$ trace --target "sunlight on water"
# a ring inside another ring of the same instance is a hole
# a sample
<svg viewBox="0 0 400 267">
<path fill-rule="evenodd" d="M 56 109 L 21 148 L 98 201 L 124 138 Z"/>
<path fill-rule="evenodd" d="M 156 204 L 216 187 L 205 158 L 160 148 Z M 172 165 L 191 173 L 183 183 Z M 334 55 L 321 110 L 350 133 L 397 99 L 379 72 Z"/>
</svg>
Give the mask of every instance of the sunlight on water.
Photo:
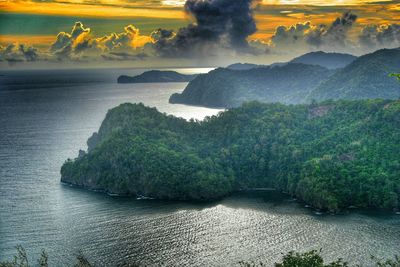
<svg viewBox="0 0 400 267">
<path fill-rule="evenodd" d="M 217 202 L 203 204 L 157 201 L 142 201 L 126 198 L 118 198 L 61 185 L 59 170 L 65 159 L 76 157 L 79 149 L 86 149 L 86 140 L 100 125 L 108 109 L 125 102 L 141 102 L 180 117 L 200 119 L 216 114 L 221 110 L 168 104 L 169 95 L 184 90 L 186 83 L 156 84 L 129 84 L 119 85 L 113 82 L 118 72 L 114 70 L 109 72 L 79 73 L 53 72 L 53 79 L 57 81 L 56 73 L 70 80 L 82 75 L 78 83 L 65 86 L 38 84 L 32 89 L 34 82 L 10 86 L 4 83 L 0 90 L 0 174 L 0 258 L 12 258 L 16 244 L 23 244 L 31 255 L 37 255 L 42 248 L 46 249 L 54 266 L 66 266 L 80 250 L 99 266 L 111 266 L 128 262 L 154 266 L 163 265 L 174 266 L 231 266 L 242 260 L 263 260 L 271 264 L 280 258 L 282 252 L 324 248 L 323 254 L 330 260 L 340 256 L 355 262 L 369 259 L 371 254 L 381 257 L 389 257 L 398 252 L 400 245 L 400 215 L 369 215 L 358 213 L 340 216 L 316 216 L 308 209 L 286 197 L 273 192 L 241 193 Z M 106 79 L 108 83 L 95 83 L 87 82 L 88 77 L 96 81 Z M 24 81 L 29 72 L 16 80 Z M 132 70 L 120 70 L 120 71 L 132 74 Z"/>
<path fill-rule="evenodd" d="M 171 69 L 171 70 L 185 74 L 194 74 L 203 73 L 207 73 L 215 69 L 216 68 L 181 68 L 183 69 L 178 68 L 176 69 Z"/>
</svg>

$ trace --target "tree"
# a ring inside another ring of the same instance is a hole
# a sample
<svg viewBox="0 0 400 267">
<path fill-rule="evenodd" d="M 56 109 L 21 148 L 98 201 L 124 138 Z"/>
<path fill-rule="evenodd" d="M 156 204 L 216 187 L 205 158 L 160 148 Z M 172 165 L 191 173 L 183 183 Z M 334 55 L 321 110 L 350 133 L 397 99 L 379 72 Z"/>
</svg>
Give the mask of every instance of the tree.
<svg viewBox="0 0 400 267">
<path fill-rule="evenodd" d="M 0 263 L 0 267 L 26 267 L 33 266 L 29 264 L 29 262 L 28 257 L 25 249 L 20 245 L 16 246 L 17 253 L 14 257 L 12 261 L 1 261 Z M 37 266 L 44 267 L 48 267 L 48 256 L 47 254 L 43 249 L 40 257 L 37 261 Z"/>
<path fill-rule="evenodd" d="M 400 82 L 400 73 L 393 73 L 388 76 L 392 77 L 396 77 Z"/>
<path fill-rule="evenodd" d="M 347 267 L 348 265 L 347 263 L 342 261 L 342 259 L 338 259 L 337 261 L 327 264 L 324 264 L 324 261 L 320 254 L 321 250 L 319 252 L 315 250 L 313 250 L 308 252 L 302 253 L 289 252 L 288 254 L 283 257 L 283 259 L 282 263 L 276 263 L 275 267 Z"/>
</svg>

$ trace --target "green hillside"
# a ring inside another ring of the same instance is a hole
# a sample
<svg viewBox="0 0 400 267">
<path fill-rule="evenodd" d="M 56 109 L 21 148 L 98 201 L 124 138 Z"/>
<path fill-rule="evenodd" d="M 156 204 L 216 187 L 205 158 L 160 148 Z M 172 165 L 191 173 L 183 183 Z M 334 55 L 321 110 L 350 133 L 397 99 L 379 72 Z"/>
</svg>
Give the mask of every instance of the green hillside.
<svg viewBox="0 0 400 267">
<path fill-rule="evenodd" d="M 180 103 L 192 105 L 199 105 L 211 107 L 235 107 L 240 106 L 243 102 L 255 100 L 265 102 L 298 103 L 304 101 L 305 96 L 309 94 L 320 82 L 327 78 L 332 72 L 325 68 L 317 66 L 294 63 L 282 66 L 270 67 L 263 67 L 246 70 L 235 70 L 219 68 L 206 74 L 199 75 L 193 81 L 192 80 L 181 94 L 173 94 L 170 99 L 170 103 Z"/>
<path fill-rule="evenodd" d="M 272 187 L 292 194 L 317 208 L 335 211 L 351 206 L 398 209 L 400 192 L 400 102 L 385 100 L 325 102 L 321 104 L 301 105 L 265 104 L 252 102 L 199 122 L 187 121 L 160 113 L 156 110 L 139 104 L 124 104 L 109 111 L 98 133 L 89 138 L 89 152 L 74 160 L 68 160 L 61 169 L 62 181 L 87 188 L 125 195 L 143 195 L 161 199 L 208 200 L 222 197 L 236 190 L 257 187 Z"/>
<path fill-rule="evenodd" d="M 372 98 L 395 99 L 400 98 L 400 89 L 397 81 L 388 75 L 394 72 L 399 72 L 400 68 L 400 49 L 384 49 L 360 57 L 348 66 L 338 71 L 314 90 L 311 93 L 308 97 L 309 100 L 314 99 L 318 101 L 329 99 L 365 99 Z"/>
</svg>

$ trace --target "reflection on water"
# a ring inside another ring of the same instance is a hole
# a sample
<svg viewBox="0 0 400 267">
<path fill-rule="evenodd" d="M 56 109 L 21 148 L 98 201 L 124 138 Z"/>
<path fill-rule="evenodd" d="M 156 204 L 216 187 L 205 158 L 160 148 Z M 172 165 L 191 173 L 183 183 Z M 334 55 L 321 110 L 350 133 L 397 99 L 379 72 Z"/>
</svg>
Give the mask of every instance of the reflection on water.
<svg viewBox="0 0 400 267">
<path fill-rule="evenodd" d="M 107 266 L 127 262 L 135 262 L 147 265 L 190 266 L 231 266 L 242 260 L 263 260 L 272 263 L 280 258 L 282 252 L 323 248 L 324 255 L 330 259 L 341 257 L 357 262 L 368 260 L 371 254 L 383 257 L 388 257 L 400 252 L 400 216 L 392 215 L 354 213 L 337 216 L 316 216 L 309 210 L 288 198 L 273 191 L 238 193 L 231 197 L 212 203 L 191 203 L 156 201 L 142 201 L 129 198 L 118 198 L 61 185 L 59 170 L 65 159 L 76 157 L 78 149 L 86 147 L 85 142 L 92 132 L 97 130 L 108 109 L 124 102 L 143 102 L 164 112 L 187 118 L 201 119 L 205 116 L 216 114 L 220 110 L 168 104 L 168 97 L 173 93 L 183 90 L 185 83 L 120 85 L 113 83 L 81 82 L 61 87 L 57 86 L 42 87 L 39 82 L 33 91 L 25 82 L 18 90 L 2 83 L 0 92 L 0 258 L 10 258 L 14 253 L 14 245 L 23 244 L 30 254 L 37 254 L 45 247 L 54 266 L 62 266 L 70 263 L 79 250 L 97 264 Z M 28 80 L 25 72 L 23 78 L 17 80 Z M 74 78 L 77 74 L 67 74 Z"/>
</svg>

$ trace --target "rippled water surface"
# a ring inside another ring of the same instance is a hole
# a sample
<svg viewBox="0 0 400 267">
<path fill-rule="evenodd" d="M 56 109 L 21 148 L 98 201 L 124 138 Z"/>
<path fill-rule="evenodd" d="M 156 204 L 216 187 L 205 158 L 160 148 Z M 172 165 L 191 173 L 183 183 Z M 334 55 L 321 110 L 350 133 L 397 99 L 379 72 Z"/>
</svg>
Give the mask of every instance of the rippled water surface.
<svg viewBox="0 0 400 267">
<path fill-rule="evenodd" d="M 30 255 L 37 255 L 42 248 L 46 249 L 54 266 L 63 266 L 71 263 L 75 255 L 80 251 L 99 266 L 113 266 L 118 264 L 135 262 L 143 265 L 192 266 L 231 266 L 242 260 L 263 260 L 271 264 L 280 258 L 282 252 L 324 248 L 323 253 L 328 259 L 342 257 L 353 262 L 367 263 L 371 254 L 385 258 L 400 253 L 400 216 L 392 214 L 367 214 L 360 212 L 337 216 L 317 216 L 301 205 L 277 193 L 272 192 L 240 193 L 220 201 L 206 204 L 139 200 L 128 198 L 118 198 L 61 185 L 59 170 L 65 159 L 75 157 L 79 148 L 86 148 L 86 139 L 98 128 L 108 109 L 125 102 L 141 102 L 180 117 L 201 119 L 205 116 L 216 114 L 220 110 L 168 104 L 170 94 L 184 90 L 186 83 L 117 85 L 114 81 L 118 74 L 134 74 L 140 70 L 100 70 L 78 71 L 37 71 L 1 72 L 0 81 L 0 259 L 11 258 L 17 244 L 22 244 Z M 202 70 L 184 70 L 188 73 Z"/>
</svg>

